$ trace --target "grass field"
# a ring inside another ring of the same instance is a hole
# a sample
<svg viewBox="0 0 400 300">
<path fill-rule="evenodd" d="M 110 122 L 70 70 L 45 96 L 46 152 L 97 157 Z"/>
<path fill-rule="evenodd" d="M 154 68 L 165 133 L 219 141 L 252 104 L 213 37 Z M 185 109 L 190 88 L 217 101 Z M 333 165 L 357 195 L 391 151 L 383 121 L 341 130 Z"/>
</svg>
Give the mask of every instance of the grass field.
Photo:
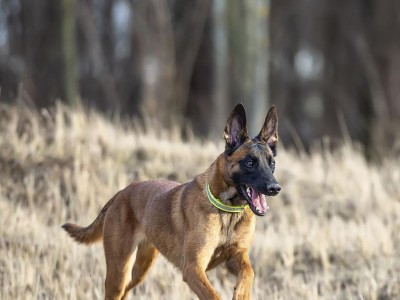
<svg viewBox="0 0 400 300">
<path fill-rule="evenodd" d="M 90 223 L 112 195 L 131 181 L 152 178 L 171 178 L 184 182 L 206 169 L 225 146 L 221 143 L 201 142 L 193 138 L 188 142 L 182 142 L 177 131 L 167 133 L 150 122 L 145 128 L 132 122 L 124 123 L 117 119 L 109 121 L 94 112 L 72 111 L 59 105 L 51 111 L 33 112 L 21 107 L 0 105 L 0 299 L 103 299 L 105 266 L 101 243 L 90 247 L 81 246 L 72 241 L 59 226 L 68 220 L 84 225 Z M 377 166 L 367 164 L 360 150 L 348 143 L 333 153 L 328 150 L 313 150 L 310 156 L 279 149 L 276 176 L 283 189 L 279 196 L 269 201 L 270 209 L 266 217 L 257 218 L 257 228 L 251 254 L 251 260 L 255 273 L 253 299 L 400 299 L 400 158 L 386 158 Z M 135 289 L 131 295 L 131 299 L 197 299 L 182 280 L 182 275 L 160 256 L 144 283 Z M 234 280 L 222 267 L 209 273 L 210 280 L 223 299 L 231 299 Z"/>
</svg>

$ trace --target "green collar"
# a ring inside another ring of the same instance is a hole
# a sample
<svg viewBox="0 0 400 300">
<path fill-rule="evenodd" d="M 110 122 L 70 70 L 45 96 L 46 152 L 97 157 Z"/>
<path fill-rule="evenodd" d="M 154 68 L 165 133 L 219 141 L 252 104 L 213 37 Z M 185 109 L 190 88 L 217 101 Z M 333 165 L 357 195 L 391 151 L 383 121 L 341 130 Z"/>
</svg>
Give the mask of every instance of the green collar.
<svg viewBox="0 0 400 300">
<path fill-rule="evenodd" d="M 233 206 L 227 205 L 223 203 L 213 195 L 211 191 L 208 183 L 207 182 L 206 189 L 208 199 L 212 205 L 221 210 L 226 212 L 235 213 L 243 212 L 247 205 L 237 206 Z"/>
</svg>

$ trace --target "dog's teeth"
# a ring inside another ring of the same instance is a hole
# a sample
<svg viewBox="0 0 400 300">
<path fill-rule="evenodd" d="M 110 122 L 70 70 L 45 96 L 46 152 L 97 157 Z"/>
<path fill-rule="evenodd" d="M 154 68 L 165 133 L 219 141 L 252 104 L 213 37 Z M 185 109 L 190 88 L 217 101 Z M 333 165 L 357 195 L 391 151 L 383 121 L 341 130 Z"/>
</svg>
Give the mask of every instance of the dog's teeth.
<svg viewBox="0 0 400 300">
<path fill-rule="evenodd" d="M 251 191 L 250 187 L 247 187 L 246 191 L 249 196 L 250 198 L 251 196 Z"/>
</svg>

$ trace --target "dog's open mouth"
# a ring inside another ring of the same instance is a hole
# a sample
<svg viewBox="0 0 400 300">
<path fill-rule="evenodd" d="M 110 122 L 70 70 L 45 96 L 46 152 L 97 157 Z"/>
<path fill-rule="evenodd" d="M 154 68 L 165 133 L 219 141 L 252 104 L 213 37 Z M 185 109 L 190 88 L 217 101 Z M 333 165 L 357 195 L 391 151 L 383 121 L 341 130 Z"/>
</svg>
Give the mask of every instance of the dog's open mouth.
<svg viewBox="0 0 400 300">
<path fill-rule="evenodd" d="M 246 185 L 240 185 L 243 194 L 251 209 L 255 214 L 260 216 L 264 216 L 269 208 L 268 203 L 267 205 L 266 195 L 260 193 L 256 190 L 250 186 Z"/>
</svg>

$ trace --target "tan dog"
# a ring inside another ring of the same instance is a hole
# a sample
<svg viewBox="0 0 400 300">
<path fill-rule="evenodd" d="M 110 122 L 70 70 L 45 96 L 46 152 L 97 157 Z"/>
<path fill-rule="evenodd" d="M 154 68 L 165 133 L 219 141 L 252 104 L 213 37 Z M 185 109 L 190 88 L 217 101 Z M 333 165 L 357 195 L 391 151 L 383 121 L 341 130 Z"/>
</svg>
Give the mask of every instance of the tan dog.
<svg viewBox="0 0 400 300">
<path fill-rule="evenodd" d="M 251 245 L 255 228 L 255 215 L 264 216 L 268 208 L 266 196 L 278 195 L 280 188 L 273 175 L 275 165 L 274 158 L 278 141 L 277 124 L 277 114 L 274 105 L 269 111 L 262 129 L 257 137 L 250 139 L 247 134 L 245 109 L 239 103 L 231 113 L 226 125 L 224 134 L 226 148 L 203 174 L 198 175 L 190 182 L 184 184 L 163 180 L 151 180 L 131 184 L 116 194 L 103 208 L 92 224 L 87 227 L 81 227 L 68 223 L 62 226 L 77 242 L 88 244 L 103 239 L 107 270 L 105 285 L 105 299 L 124 299 L 130 290 L 141 282 L 154 262 L 159 252 L 183 272 L 183 279 L 200 299 L 220 299 L 206 276 L 206 271 L 211 269 L 224 262 L 231 273 L 237 276 L 233 299 L 250 299 L 254 274 L 249 259 L 249 249 Z M 137 253 L 133 268 L 129 270 L 131 255 L 137 247 Z"/>
</svg>

